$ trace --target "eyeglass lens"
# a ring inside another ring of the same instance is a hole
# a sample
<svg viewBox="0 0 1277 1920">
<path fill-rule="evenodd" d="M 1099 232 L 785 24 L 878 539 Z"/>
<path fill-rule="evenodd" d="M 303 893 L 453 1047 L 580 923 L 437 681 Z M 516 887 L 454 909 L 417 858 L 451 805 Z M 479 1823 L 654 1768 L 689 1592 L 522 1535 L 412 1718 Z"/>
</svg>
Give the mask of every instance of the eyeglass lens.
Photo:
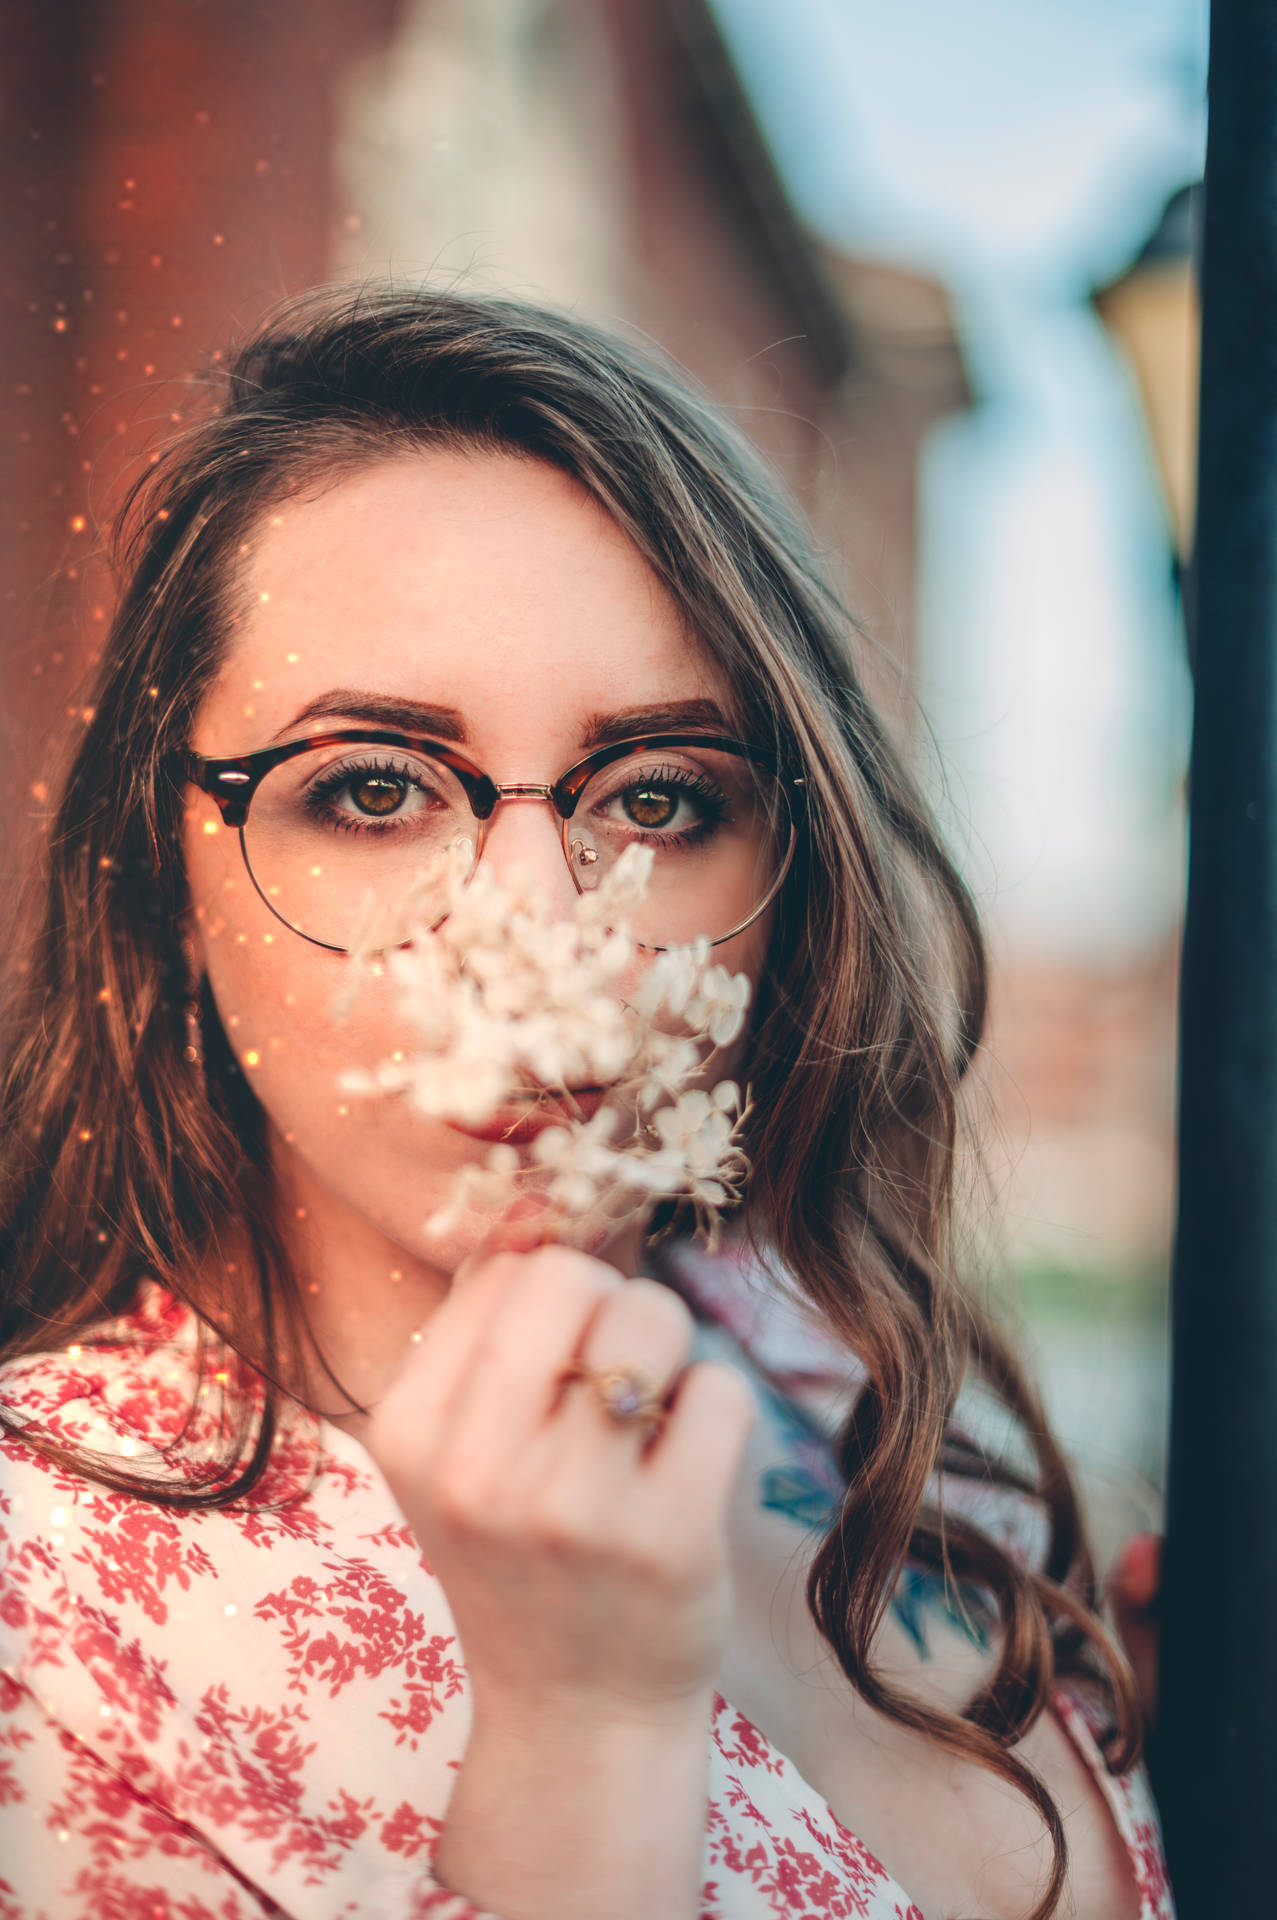
<svg viewBox="0 0 1277 1920">
<path fill-rule="evenodd" d="M 392 939 L 403 936 L 402 915 L 423 873 L 461 841 L 477 849 L 478 826 L 461 783 L 445 764 L 429 756 L 378 744 L 321 748 L 286 759 L 270 771 L 254 795 L 244 832 L 245 855 L 255 884 L 272 909 L 294 930 L 331 947 L 348 947 L 370 920 Z M 754 916 L 776 891 L 788 855 L 792 830 L 782 785 L 767 769 L 738 754 L 700 747 L 640 749 L 593 772 L 564 831 L 564 848 L 574 880 L 583 893 L 594 889 L 633 843 L 653 847 L 655 856 L 645 900 L 632 919 L 633 932 L 644 945 L 667 946 L 723 937 Z"/>
</svg>

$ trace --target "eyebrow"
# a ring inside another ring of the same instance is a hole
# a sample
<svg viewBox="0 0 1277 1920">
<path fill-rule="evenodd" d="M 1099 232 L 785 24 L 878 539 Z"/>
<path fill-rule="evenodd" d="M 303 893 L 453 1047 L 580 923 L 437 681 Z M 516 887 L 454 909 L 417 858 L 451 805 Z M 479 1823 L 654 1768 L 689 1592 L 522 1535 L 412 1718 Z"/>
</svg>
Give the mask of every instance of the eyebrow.
<svg viewBox="0 0 1277 1920">
<path fill-rule="evenodd" d="M 307 704 L 274 738 L 277 742 L 293 736 L 298 728 L 319 719 L 352 720 L 382 728 L 466 745 L 469 737 L 462 714 L 456 708 L 351 689 L 333 688 Z M 621 741 L 638 734 L 700 730 L 731 734 L 733 730 L 722 708 L 711 700 L 697 698 L 590 714 L 583 727 L 582 744 L 584 751 Z"/>
</svg>

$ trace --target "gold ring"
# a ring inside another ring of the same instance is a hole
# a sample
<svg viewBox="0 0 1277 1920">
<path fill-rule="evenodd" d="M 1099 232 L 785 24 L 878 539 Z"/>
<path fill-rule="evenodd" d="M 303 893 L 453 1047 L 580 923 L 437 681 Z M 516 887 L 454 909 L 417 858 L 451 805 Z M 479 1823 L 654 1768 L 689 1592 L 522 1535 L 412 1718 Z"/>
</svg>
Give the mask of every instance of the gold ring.
<svg viewBox="0 0 1277 1920">
<path fill-rule="evenodd" d="M 594 1368 L 575 1361 L 560 1377 L 566 1384 L 580 1379 L 589 1383 L 602 1410 L 618 1424 L 648 1423 L 658 1427 L 664 1423 L 666 1409 L 663 1396 L 639 1369 L 626 1366 Z"/>
</svg>

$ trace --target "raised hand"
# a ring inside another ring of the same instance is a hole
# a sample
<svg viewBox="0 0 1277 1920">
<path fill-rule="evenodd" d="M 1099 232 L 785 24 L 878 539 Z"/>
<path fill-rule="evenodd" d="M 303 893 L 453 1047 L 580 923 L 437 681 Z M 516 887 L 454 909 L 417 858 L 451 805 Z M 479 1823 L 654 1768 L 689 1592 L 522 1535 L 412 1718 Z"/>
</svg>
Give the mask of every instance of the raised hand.
<svg viewBox="0 0 1277 1920">
<path fill-rule="evenodd" d="M 527 1254 L 503 1253 L 460 1275 L 371 1419 L 365 1439 L 449 1599 L 471 1681 L 475 1722 L 438 1851 L 439 1871 L 458 1889 L 512 1920 L 694 1913 L 703 1822 L 709 1707 L 732 1616 L 726 1509 L 754 1413 L 751 1390 L 735 1369 L 711 1361 L 685 1365 L 695 1324 L 681 1299 L 654 1281 L 630 1280 L 582 1253 L 552 1246 Z M 594 1368 L 633 1367 L 670 1395 L 661 1432 L 611 1419 L 586 1382 L 563 1383 L 575 1360 Z"/>
</svg>

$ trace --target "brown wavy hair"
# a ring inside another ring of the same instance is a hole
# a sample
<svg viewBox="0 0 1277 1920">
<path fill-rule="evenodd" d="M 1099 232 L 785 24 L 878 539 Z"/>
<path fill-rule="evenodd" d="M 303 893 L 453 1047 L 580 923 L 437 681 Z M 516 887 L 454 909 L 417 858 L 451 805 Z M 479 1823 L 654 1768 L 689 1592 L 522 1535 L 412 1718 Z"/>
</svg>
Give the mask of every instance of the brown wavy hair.
<svg viewBox="0 0 1277 1920">
<path fill-rule="evenodd" d="M 219 670 L 230 630 L 237 547 L 266 508 L 387 457 L 438 446 L 510 451 L 566 469 L 611 513 L 665 584 L 727 682 L 752 736 L 803 764 L 809 817 L 781 899 L 756 1014 L 746 1224 L 759 1245 L 773 1250 L 868 1373 L 838 1443 L 847 1492 L 811 1567 L 808 1604 L 853 1687 L 876 1709 L 1003 1777 L 1034 1801 L 1054 1842 L 1051 1883 L 1029 1920 L 1048 1920 L 1063 1889 L 1068 1852 L 1061 1817 L 1041 1780 L 1009 1751 L 1042 1712 L 1055 1678 L 1095 1681 L 1112 1716 L 1107 1763 L 1121 1773 L 1139 1757 L 1142 1728 L 1131 1668 L 1098 1618 L 1095 1569 L 1070 1472 L 1009 1341 L 958 1280 L 953 1217 L 961 1092 L 985 1019 L 986 970 L 975 912 L 911 778 L 867 702 L 853 662 L 854 624 L 824 580 L 800 524 L 750 447 L 680 376 L 581 321 L 514 302 L 385 286 L 313 292 L 281 308 L 209 378 L 209 400 L 134 487 L 117 524 L 118 605 L 49 839 L 42 914 L 14 983 L 0 1092 L 0 1356 L 42 1351 L 127 1304 L 144 1274 L 159 1279 L 253 1367 L 265 1388 L 203 1480 L 176 1488 L 34 1441 L 100 1482 L 175 1506 L 242 1501 L 260 1483 L 285 1404 L 286 1354 L 306 1332 L 299 1285 L 277 1226 L 264 1121 L 204 989 L 205 1077 L 184 1061 L 182 797 L 164 770 Z M 874 1672 L 872 1641 L 904 1558 L 986 1588 L 999 1613 L 1003 1647 L 994 1676 L 960 1716 L 927 1708 Z M 1044 1571 L 1025 1568 L 970 1520 L 927 1499 L 933 1471 L 1036 1495 L 1050 1525 Z M 968 1376 L 1015 1413 L 1036 1459 L 1031 1474 L 963 1439 L 950 1418 Z M 236 1222 L 251 1227 L 252 1268 L 229 1273 L 212 1300 L 195 1277 L 218 1265 Z"/>
</svg>

